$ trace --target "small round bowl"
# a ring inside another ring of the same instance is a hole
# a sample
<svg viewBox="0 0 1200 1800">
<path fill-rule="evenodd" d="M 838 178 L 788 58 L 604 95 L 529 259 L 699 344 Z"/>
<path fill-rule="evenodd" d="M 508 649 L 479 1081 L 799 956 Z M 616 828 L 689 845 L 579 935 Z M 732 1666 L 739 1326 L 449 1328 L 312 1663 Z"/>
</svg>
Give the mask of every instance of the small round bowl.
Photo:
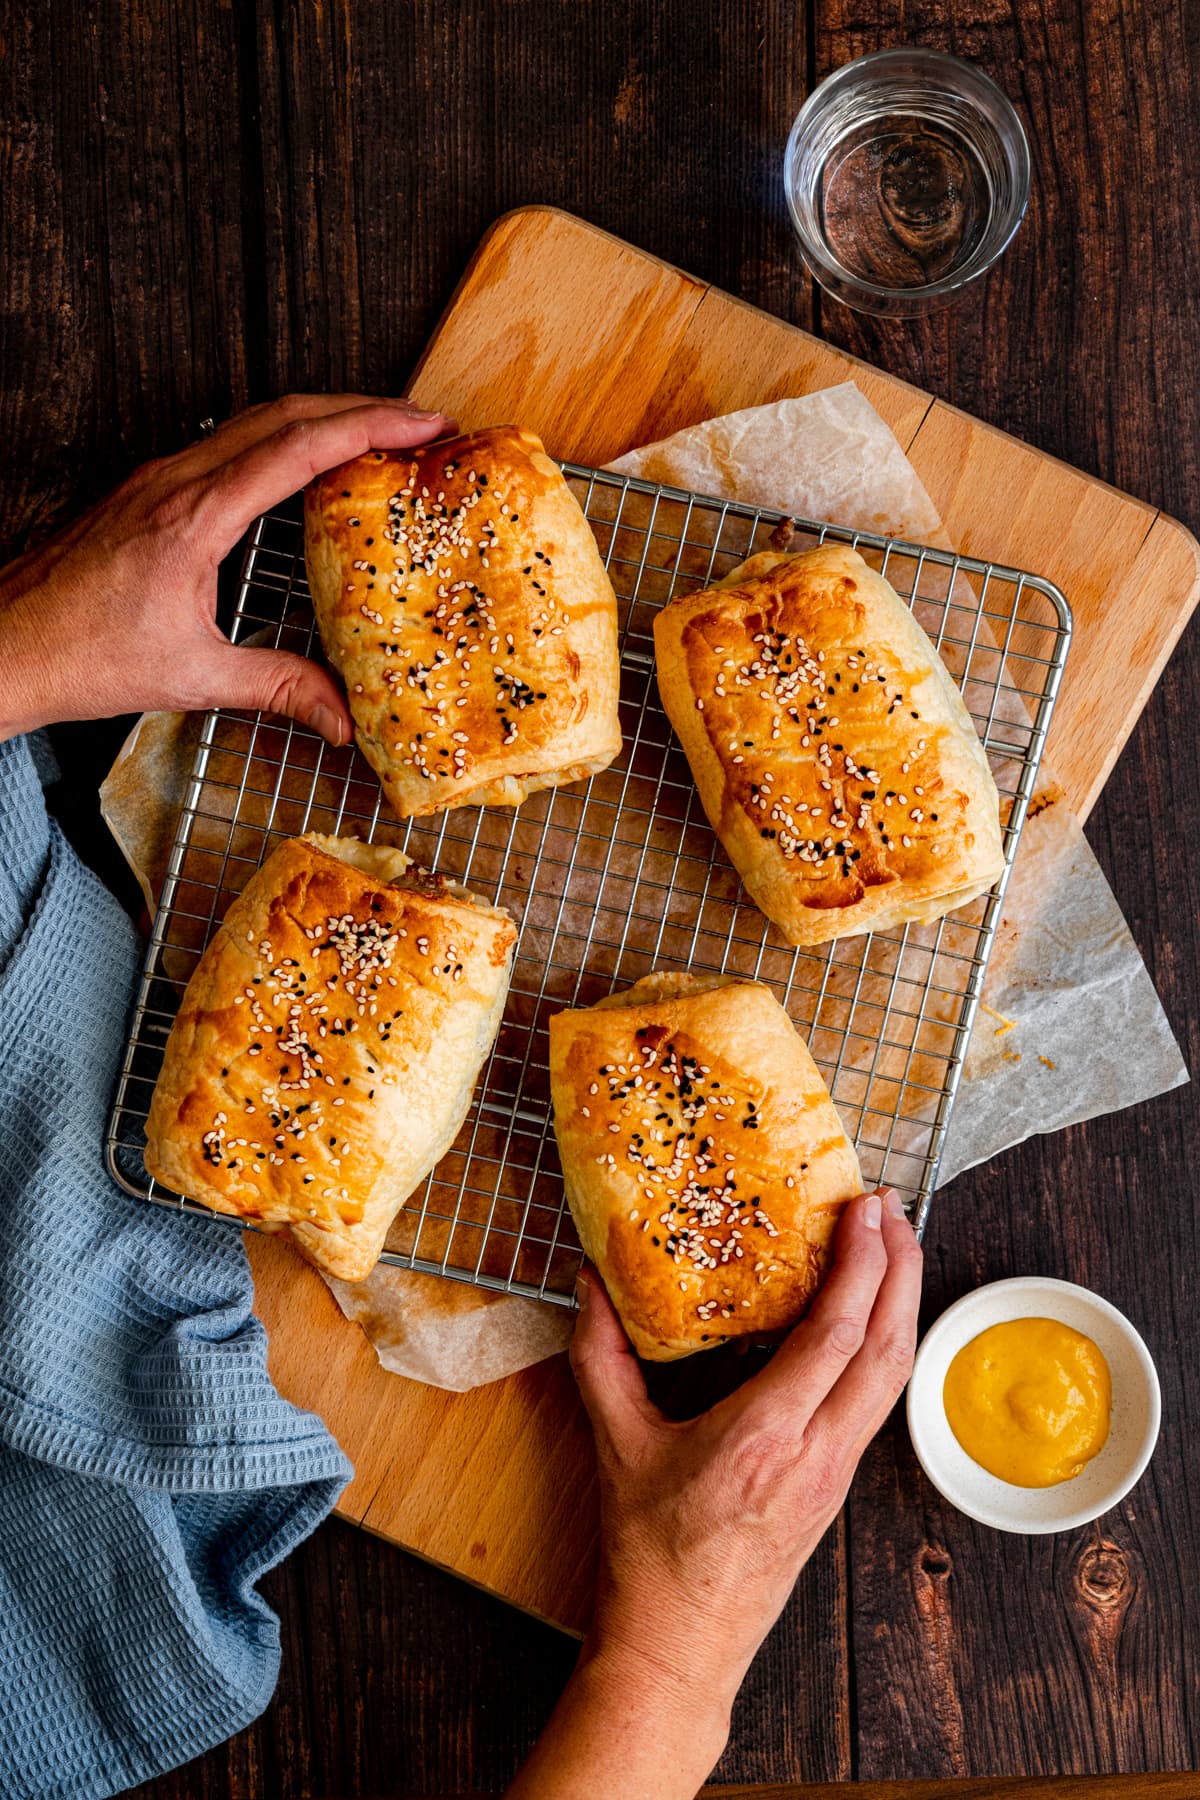
<svg viewBox="0 0 1200 1800">
<path fill-rule="evenodd" d="M 930 1481 L 960 1512 L 995 1529 L 1029 1535 L 1071 1530 L 1103 1514 L 1123 1498 L 1144 1472 L 1158 1437 L 1161 1412 L 1160 1388 L 1154 1363 L 1139 1333 L 1115 1307 L 1087 1289 L 1065 1281 L 1040 1277 L 1019 1277 L 993 1282 L 966 1295 L 945 1311 L 925 1335 L 918 1351 L 907 1395 L 907 1420 L 916 1455 Z M 1048 1488 L 1023 1488 L 993 1477 L 964 1451 L 949 1425 L 943 1402 L 944 1381 L 951 1361 L 962 1347 L 994 1324 L 1027 1317 L 1051 1318 L 1091 1338 L 1108 1362 L 1112 1385 L 1111 1429 L 1104 1448 L 1077 1477 Z"/>
</svg>

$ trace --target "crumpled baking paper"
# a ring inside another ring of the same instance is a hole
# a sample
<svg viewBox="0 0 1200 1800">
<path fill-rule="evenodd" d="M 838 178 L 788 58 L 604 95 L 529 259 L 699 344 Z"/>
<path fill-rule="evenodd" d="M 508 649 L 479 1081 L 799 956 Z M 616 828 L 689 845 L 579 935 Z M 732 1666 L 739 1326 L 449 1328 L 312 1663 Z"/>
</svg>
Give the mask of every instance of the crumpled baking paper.
<svg viewBox="0 0 1200 1800">
<path fill-rule="evenodd" d="M 372 1343 L 382 1365 L 393 1372 L 440 1388 L 461 1392 L 502 1378 L 567 1348 L 575 1316 L 563 1307 L 482 1290 L 460 1281 L 380 1264 L 363 1282 L 351 1283 L 325 1276 L 343 1314 L 360 1325 Z"/>
<path fill-rule="evenodd" d="M 1062 792 L 1052 782 L 1040 786 L 1027 816 L 996 939 L 939 1170 L 939 1185 L 1024 1138 L 1139 1103 L 1186 1081 L 1189 1074 L 1128 927 Z"/>
<path fill-rule="evenodd" d="M 935 542 L 942 528 L 940 516 L 891 431 L 858 388 L 849 382 L 825 390 L 735 412 L 682 430 L 669 438 L 626 454 L 607 466 L 614 472 L 702 494 L 921 543 Z"/>
</svg>

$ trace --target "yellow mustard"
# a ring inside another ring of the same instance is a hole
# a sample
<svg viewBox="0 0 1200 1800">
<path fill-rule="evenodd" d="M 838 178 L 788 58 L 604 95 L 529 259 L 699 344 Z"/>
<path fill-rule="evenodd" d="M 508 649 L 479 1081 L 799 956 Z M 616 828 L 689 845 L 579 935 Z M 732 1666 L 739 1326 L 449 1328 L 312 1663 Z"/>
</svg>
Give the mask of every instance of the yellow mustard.
<svg viewBox="0 0 1200 1800">
<path fill-rule="evenodd" d="M 1104 1446 L 1110 1429 L 1111 1379 L 1105 1358 L 1092 1339 L 1050 1318 L 1026 1318 L 999 1323 L 981 1333 L 957 1352 L 946 1374 L 943 1393 L 945 1411 L 955 1437 L 969 1456 L 994 1476 L 1021 1487 L 1049 1487 L 1075 1477 Z"/>
</svg>

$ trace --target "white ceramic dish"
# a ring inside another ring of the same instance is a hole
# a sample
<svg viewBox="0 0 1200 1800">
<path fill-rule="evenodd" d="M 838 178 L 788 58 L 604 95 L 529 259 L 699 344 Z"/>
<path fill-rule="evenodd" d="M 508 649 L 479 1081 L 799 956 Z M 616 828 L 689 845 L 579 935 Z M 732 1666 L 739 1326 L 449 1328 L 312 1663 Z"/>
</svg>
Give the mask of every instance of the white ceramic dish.
<svg viewBox="0 0 1200 1800">
<path fill-rule="evenodd" d="M 940 1316 L 921 1342 L 908 1388 L 907 1415 L 911 1438 L 923 1470 L 944 1497 L 965 1514 L 996 1529 L 1025 1534 L 1041 1534 L 1074 1529 L 1110 1509 L 1130 1490 L 1145 1470 L 1158 1436 L 1161 1411 L 1160 1389 L 1154 1363 L 1139 1333 L 1115 1307 L 1089 1290 L 1065 1281 L 1040 1277 L 1020 1277 L 993 1282 L 966 1295 Z M 1051 1317 L 1094 1340 L 1109 1364 L 1112 1382 L 1111 1430 L 1105 1447 L 1077 1477 L 1050 1488 L 1022 1488 L 995 1478 L 968 1456 L 952 1433 L 943 1405 L 943 1386 L 951 1360 L 962 1347 L 992 1325 L 1024 1317 Z"/>
</svg>

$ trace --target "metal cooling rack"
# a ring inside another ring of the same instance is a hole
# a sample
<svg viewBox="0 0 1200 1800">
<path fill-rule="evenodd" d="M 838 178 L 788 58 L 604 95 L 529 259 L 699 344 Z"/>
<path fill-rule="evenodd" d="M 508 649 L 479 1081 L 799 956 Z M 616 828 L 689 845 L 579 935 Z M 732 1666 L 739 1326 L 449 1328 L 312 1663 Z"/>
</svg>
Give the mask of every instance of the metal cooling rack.
<svg viewBox="0 0 1200 1800">
<path fill-rule="evenodd" d="M 652 617 L 674 594 L 708 584 L 772 540 L 782 516 L 568 464 L 563 469 L 591 523 L 620 603 L 622 757 L 587 783 L 537 794 L 517 810 L 462 808 L 400 826 L 384 811 L 376 778 L 355 750 L 334 750 L 302 727 L 253 714 L 212 712 L 203 721 L 145 966 L 106 1145 L 111 1171 L 130 1193 L 200 1214 L 211 1226 L 240 1226 L 158 1187 L 143 1167 L 144 1126 L 167 1035 L 188 977 L 230 902 L 280 839 L 310 830 L 381 838 L 511 911 L 521 926 L 505 1018 L 459 1141 L 398 1216 L 383 1261 L 569 1306 L 581 1253 L 567 1209 L 550 1120 L 547 1018 L 563 1006 L 588 1004 L 659 966 L 737 973 L 769 984 L 803 1033 L 858 1150 L 866 1183 L 887 1181 L 900 1190 L 923 1228 L 992 940 L 1068 647 L 1071 624 L 1067 602 L 1049 582 L 1014 569 L 811 521 L 796 522 L 791 548 L 831 539 L 857 547 L 913 607 L 960 686 L 987 750 L 1006 809 L 1006 870 L 992 894 L 936 924 L 793 950 L 747 899 L 709 825 L 656 693 Z M 305 576 L 301 516 L 296 505 L 258 520 L 246 551 L 232 635 L 306 652 L 319 648 Z"/>
</svg>

